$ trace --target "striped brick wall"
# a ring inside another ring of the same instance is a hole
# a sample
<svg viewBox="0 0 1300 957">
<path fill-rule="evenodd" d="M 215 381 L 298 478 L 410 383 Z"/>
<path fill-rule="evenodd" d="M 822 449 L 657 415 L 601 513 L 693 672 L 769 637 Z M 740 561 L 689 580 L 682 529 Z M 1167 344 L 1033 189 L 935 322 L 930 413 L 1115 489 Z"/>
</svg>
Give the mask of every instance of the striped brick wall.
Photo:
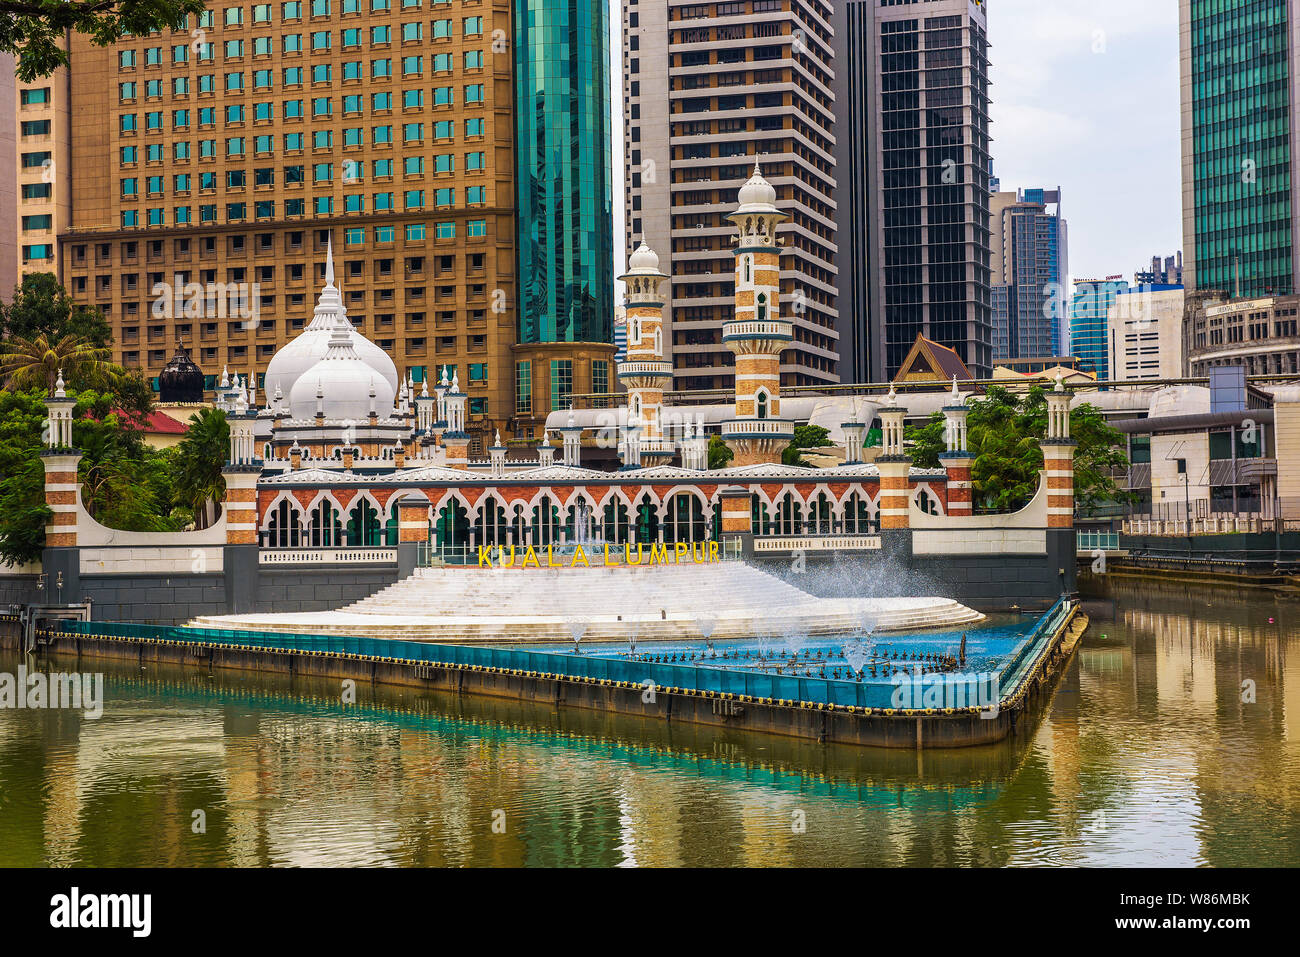
<svg viewBox="0 0 1300 957">
<path fill-rule="evenodd" d="M 80 455 L 47 454 L 42 457 L 45 470 L 45 502 L 53 513 L 50 523 L 45 526 L 46 546 L 52 548 L 78 546 L 77 529 L 78 478 L 77 471 Z"/>
<path fill-rule="evenodd" d="M 256 484 L 258 477 L 258 471 L 239 469 L 228 469 L 223 471 L 226 484 L 226 494 L 224 500 L 224 508 L 227 521 L 227 534 L 226 541 L 228 545 L 257 543 L 257 501 Z"/>
<path fill-rule="evenodd" d="M 947 513 L 951 515 L 971 515 L 973 511 L 972 458 L 944 458 L 943 463 L 947 473 Z"/>
<path fill-rule="evenodd" d="M 1074 528 L 1073 460 L 1074 444 L 1062 445 L 1042 444 L 1048 492 L 1048 528 Z"/>
<path fill-rule="evenodd" d="M 909 527 L 909 510 L 908 503 L 910 491 L 910 462 L 878 462 L 878 469 L 880 476 L 879 511 L 881 529 L 904 529 Z"/>
</svg>

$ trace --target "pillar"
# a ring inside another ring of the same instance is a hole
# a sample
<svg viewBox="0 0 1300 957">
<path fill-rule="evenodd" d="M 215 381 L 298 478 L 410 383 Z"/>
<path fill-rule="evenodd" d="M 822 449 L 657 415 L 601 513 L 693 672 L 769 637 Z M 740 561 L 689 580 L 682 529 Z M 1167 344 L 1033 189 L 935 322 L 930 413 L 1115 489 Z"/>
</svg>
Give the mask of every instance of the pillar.
<svg viewBox="0 0 1300 957">
<path fill-rule="evenodd" d="M 431 503 L 426 494 L 420 491 L 413 491 L 403 495 L 397 504 L 399 521 L 398 562 L 398 579 L 409 577 L 419 565 L 419 549 L 430 541 L 430 525 Z"/>
<path fill-rule="evenodd" d="M 1044 459 L 1045 480 L 1047 484 L 1047 531 L 1049 559 L 1055 562 L 1061 591 L 1069 594 L 1075 590 L 1077 575 L 1077 546 L 1074 520 L 1073 459 L 1077 442 L 1070 437 L 1069 415 L 1071 394 L 1064 389 L 1062 378 L 1058 372 L 1055 389 L 1047 394 L 1048 416 L 1047 435 L 1040 445 Z"/>
<path fill-rule="evenodd" d="M 882 452 L 876 461 L 880 479 L 879 509 L 881 530 L 907 529 L 909 525 L 908 501 L 910 492 L 910 472 L 911 460 L 903 452 L 903 424 L 906 410 L 898 405 L 895 390 L 891 387 L 886 406 L 878 411 L 882 422 Z"/>
<path fill-rule="evenodd" d="M 720 513 L 720 539 L 740 540 L 742 553 L 751 554 L 753 550 L 753 537 L 751 525 L 751 493 L 747 487 L 730 486 L 720 489 L 718 493 Z"/>
<path fill-rule="evenodd" d="M 969 409 L 959 392 L 954 376 L 950 403 L 942 409 L 945 421 L 946 451 L 939 456 L 947 474 L 948 503 L 947 514 L 955 516 L 968 516 L 973 514 L 973 490 L 971 474 L 973 459 L 968 449 L 967 424 Z"/>
</svg>

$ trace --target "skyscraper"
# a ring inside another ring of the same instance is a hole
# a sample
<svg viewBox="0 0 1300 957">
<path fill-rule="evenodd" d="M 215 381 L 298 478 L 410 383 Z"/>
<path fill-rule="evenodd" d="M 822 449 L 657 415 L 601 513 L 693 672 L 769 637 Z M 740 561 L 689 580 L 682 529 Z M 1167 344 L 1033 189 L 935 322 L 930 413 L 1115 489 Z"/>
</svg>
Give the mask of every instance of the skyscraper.
<svg viewBox="0 0 1300 957">
<path fill-rule="evenodd" d="M 50 75 L 28 82 L 19 80 L 13 75 L 14 59 L 6 56 L 6 63 L 0 66 L 5 72 L 6 125 L 12 124 L 12 133 L 17 141 L 7 147 L 6 163 L 15 165 L 15 178 L 5 178 L 6 190 L 16 179 L 17 231 L 17 279 L 31 272 L 58 272 L 57 235 L 69 225 L 70 207 L 68 137 L 69 123 L 69 75 L 66 68 L 59 68 Z M 0 281 L 0 294 L 7 298 L 13 292 L 13 282 Z"/>
<path fill-rule="evenodd" d="M 1061 193 L 1059 189 L 1027 189 L 1016 192 L 994 192 L 992 199 L 992 240 L 991 257 L 994 351 L 995 360 L 1069 355 L 1068 264 L 1067 225 L 1061 214 Z"/>
<path fill-rule="evenodd" d="M 665 283 L 665 358 L 674 364 L 674 386 L 679 389 L 732 389 L 735 358 L 722 340 L 722 324 L 731 318 L 734 295 L 733 227 L 723 218 L 759 160 L 764 177 L 778 190 L 778 206 L 790 217 L 780 225 L 782 318 L 794 323 L 794 339 L 782 356 L 781 377 L 789 385 L 812 385 L 838 382 L 836 234 L 831 5 L 827 0 L 737 0 L 705 3 L 676 0 L 623 0 L 626 220 L 629 233 L 658 250 L 670 280 Z"/>
<path fill-rule="evenodd" d="M 1296 86 L 1300 63 L 1300 0 L 1179 0 L 1180 32 L 1184 281 L 1189 291 L 1217 290 L 1230 297 L 1256 297 L 1293 292 L 1300 258 L 1300 206 L 1295 192 L 1300 176 L 1295 136 L 1300 127 L 1300 87 Z"/>
<path fill-rule="evenodd" d="M 607 391 L 614 352 L 614 293 L 612 219 L 608 0 L 514 0 L 516 187 L 520 301 L 518 339 L 515 351 L 517 382 L 528 378 L 538 390 L 533 400 L 520 395 L 520 416 L 532 411 L 531 421 L 542 421 L 550 408 L 568 406 L 574 393 Z"/>
<path fill-rule="evenodd" d="M 936 0 L 883 3 L 878 0 L 845 0 L 839 7 L 836 25 L 838 266 L 840 281 L 844 378 L 859 381 L 892 378 L 919 334 L 955 349 L 975 376 L 991 375 L 992 353 L 987 25 L 983 0 Z"/>
</svg>

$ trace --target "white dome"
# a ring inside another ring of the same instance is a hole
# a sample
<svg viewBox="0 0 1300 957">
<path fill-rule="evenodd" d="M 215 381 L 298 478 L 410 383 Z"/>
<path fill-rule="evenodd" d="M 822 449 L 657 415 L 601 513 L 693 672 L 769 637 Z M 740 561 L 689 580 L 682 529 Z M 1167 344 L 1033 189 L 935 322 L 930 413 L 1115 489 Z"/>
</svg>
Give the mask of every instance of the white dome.
<svg viewBox="0 0 1300 957">
<path fill-rule="evenodd" d="M 373 407 L 381 419 L 388 418 L 394 403 L 396 390 L 386 377 L 365 362 L 357 352 L 346 329 L 336 328 L 328 344 L 328 349 L 324 356 L 297 378 L 289 395 L 290 417 L 299 420 L 313 419 L 316 415 L 318 392 L 322 394 L 324 417 L 332 421 L 350 420 L 361 422 L 367 421 L 372 405 L 371 393 L 374 392 Z"/>
<path fill-rule="evenodd" d="M 334 284 L 334 275 L 331 238 L 327 247 L 326 284 L 319 296 L 311 321 L 299 335 L 275 353 L 268 365 L 264 386 L 267 396 L 273 396 L 278 388 L 284 396 L 291 396 L 299 379 L 326 356 L 334 328 L 345 327 L 357 356 L 386 380 L 395 396 L 399 381 L 395 363 L 385 351 L 356 331 L 347 318 L 340 292 Z"/>
<path fill-rule="evenodd" d="M 763 177 L 758 163 L 756 160 L 754 175 L 739 189 L 738 200 L 742 209 L 747 211 L 774 210 L 777 197 L 775 188 Z"/>
<path fill-rule="evenodd" d="M 657 254 L 647 244 L 644 239 L 628 259 L 628 266 L 630 271 L 642 272 L 646 271 L 658 273 L 660 260 Z"/>
</svg>

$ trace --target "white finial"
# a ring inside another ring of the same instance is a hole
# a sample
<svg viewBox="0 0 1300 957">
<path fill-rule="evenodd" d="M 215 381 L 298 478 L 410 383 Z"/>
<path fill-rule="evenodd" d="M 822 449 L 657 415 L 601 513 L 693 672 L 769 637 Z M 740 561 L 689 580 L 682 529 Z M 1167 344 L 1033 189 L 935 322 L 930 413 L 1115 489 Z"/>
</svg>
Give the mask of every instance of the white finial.
<svg viewBox="0 0 1300 957">
<path fill-rule="evenodd" d="M 376 391 L 373 384 L 372 384 L 369 390 L 369 415 L 373 417 L 377 416 L 376 399 Z"/>
<path fill-rule="evenodd" d="M 449 384 L 447 376 L 447 369 L 445 364 L 442 369 L 441 376 L 441 385 L 444 387 L 448 386 Z"/>
<path fill-rule="evenodd" d="M 62 369 L 60 368 L 56 379 L 54 397 L 57 398 L 66 398 L 65 383 L 62 373 Z"/>
<path fill-rule="evenodd" d="M 896 405 L 897 397 L 894 384 L 891 383 L 891 387 L 887 397 L 890 408 Z"/>
<path fill-rule="evenodd" d="M 327 256 L 325 276 L 326 286 L 333 286 L 335 278 L 334 265 L 332 251 L 332 232 L 327 234 Z"/>
<path fill-rule="evenodd" d="M 571 428 L 575 427 L 575 414 L 572 401 L 568 410 L 567 426 Z"/>
<path fill-rule="evenodd" d="M 497 447 L 501 447 L 501 438 L 499 428 L 495 432 L 495 437 L 494 442 Z"/>
<path fill-rule="evenodd" d="M 762 175 L 760 160 L 760 155 L 756 153 L 755 158 L 754 175 L 761 177 Z"/>
<path fill-rule="evenodd" d="M 954 373 L 952 380 L 952 389 L 951 394 L 954 404 L 960 400 L 960 395 L 957 383 L 957 378 Z"/>
<path fill-rule="evenodd" d="M 428 380 L 426 375 L 422 381 L 422 386 L 420 394 L 422 398 L 426 398 L 429 396 L 428 385 Z"/>
<path fill-rule="evenodd" d="M 227 366 L 223 366 L 223 369 L 221 379 L 221 387 L 224 389 L 229 387 L 230 383 Z"/>
<path fill-rule="evenodd" d="M 1064 390 L 1062 370 L 1058 369 L 1055 378 L 1055 386 L 1054 391 L 1059 392 L 1063 392 Z"/>
<path fill-rule="evenodd" d="M 460 391 L 459 386 L 458 371 L 453 373 L 452 388 L 455 393 L 459 394 Z"/>
</svg>

